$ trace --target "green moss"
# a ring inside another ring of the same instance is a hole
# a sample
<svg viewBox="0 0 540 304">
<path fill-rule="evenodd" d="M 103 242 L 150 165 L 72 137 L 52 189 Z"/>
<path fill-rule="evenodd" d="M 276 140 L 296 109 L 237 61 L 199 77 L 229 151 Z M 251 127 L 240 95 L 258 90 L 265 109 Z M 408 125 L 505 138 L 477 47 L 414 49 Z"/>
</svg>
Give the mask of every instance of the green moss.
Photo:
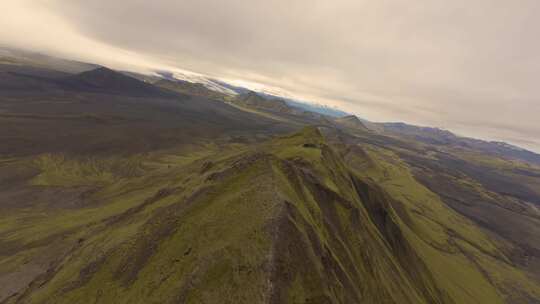
<svg viewBox="0 0 540 304">
<path fill-rule="evenodd" d="M 517 269 L 510 270 L 507 264 L 508 259 L 501 253 L 490 238 L 471 222 L 446 206 L 439 197 L 420 184 L 416 182 L 407 166 L 394 154 L 390 151 L 372 147 L 366 149 L 369 158 L 370 156 L 372 165 L 356 171 L 358 175 L 375 180 L 394 198 L 404 206 L 413 222 L 411 226 L 402 222 L 401 229 L 406 232 L 406 236 L 433 274 L 435 282 L 457 303 L 504 303 L 504 298 L 501 292 L 501 287 L 493 284 L 493 273 L 503 277 L 514 277 L 513 273 L 521 273 Z M 478 259 L 492 261 L 489 266 L 470 259 L 471 255 L 478 255 Z M 527 281 L 522 273 L 520 279 L 515 279 L 523 283 Z"/>
<path fill-rule="evenodd" d="M 267 303 L 271 301 L 293 303 L 502 303 L 521 293 L 538 295 L 537 285 L 528 281 L 523 272 L 512 266 L 490 238 L 474 224 L 449 208 L 433 193 L 416 181 L 407 165 L 391 150 L 365 145 L 362 153 L 353 149 L 348 154 L 328 145 L 317 128 L 311 127 L 292 135 L 276 138 L 256 146 L 206 144 L 133 157 L 122 161 L 115 159 L 77 159 L 54 155 L 43 156 L 35 162 L 41 172 L 32 182 L 43 187 L 99 186 L 91 198 L 97 203 L 76 209 L 19 210 L 0 219 L 0 233 L 3 242 L 19 248 L 15 255 L 0 260 L 0 271 L 10 272 L 46 250 L 44 240 L 63 246 L 53 264 L 50 277 L 35 284 L 20 300 L 32 303 L 84 303 L 90 301 L 107 303 Z M 469 187 L 481 187 L 473 181 L 462 180 Z M 363 194 L 358 184 L 366 185 Z"/>
<path fill-rule="evenodd" d="M 56 155 L 48 154 L 40 157 L 35 160 L 35 164 L 42 172 L 32 180 L 32 185 L 49 186 L 72 186 L 85 185 L 108 184 L 114 181 L 114 175 L 107 169 L 105 165 L 97 161 L 91 160 L 82 162 L 74 160 L 70 160 L 61 155 Z"/>
</svg>

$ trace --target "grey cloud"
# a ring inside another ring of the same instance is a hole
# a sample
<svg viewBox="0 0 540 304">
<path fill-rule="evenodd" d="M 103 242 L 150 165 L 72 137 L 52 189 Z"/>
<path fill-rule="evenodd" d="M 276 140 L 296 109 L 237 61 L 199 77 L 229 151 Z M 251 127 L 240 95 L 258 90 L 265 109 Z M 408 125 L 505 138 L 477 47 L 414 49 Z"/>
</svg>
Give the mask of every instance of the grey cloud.
<svg viewBox="0 0 540 304">
<path fill-rule="evenodd" d="M 216 0 L 151 1 L 135 0 L 57 0 L 41 1 L 19 0 L 27 4 L 26 9 L 34 7 L 60 20 L 77 35 L 106 48 L 94 53 L 87 47 L 81 47 L 78 53 L 81 58 L 99 59 L 104 63 L 115 59 L 115 65 L 127 58 L 118 56 L 123 50 L 137 54 L 140 65 L 147 64 L 184 68 L 218 77 L 247 80 L 282 88 L 297 95 L 340 106 L 368 119 L 402 121 L 448 128 L 464 134 L 524 144 L 540 152 L 540 121 L 540 91 L 537 82 L 540 76 L 540 2 L 535 0 L 508 1 L 504 0 L 449 1 L 443 0 L 348 0 L 333 1 L 311 0 L 274 1 Z M 61 51 L 63 43 L 58 43 L 57 49 L 51 44 L 46 46 L 48 50 Z M 31 47 L 39 47 L 40 43 L 32 43 Z"/>
</svg>

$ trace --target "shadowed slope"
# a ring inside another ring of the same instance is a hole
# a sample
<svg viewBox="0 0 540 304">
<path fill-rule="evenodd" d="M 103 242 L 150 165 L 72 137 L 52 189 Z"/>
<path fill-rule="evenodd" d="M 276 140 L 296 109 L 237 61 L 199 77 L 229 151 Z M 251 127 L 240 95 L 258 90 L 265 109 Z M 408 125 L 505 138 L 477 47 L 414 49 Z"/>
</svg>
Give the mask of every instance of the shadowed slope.
<svg viewBox="0 0 540 304">
<path fill-rule="evenodd" d="M 104 67 L 101 67 L 96 69 L 67 77 L 61 80 L 60 85 L 67 90 L 71 90 L 93 92 L 111 94 L 117 94 L 136 97 L 150 97 L 173 98 L 176 96 L 172 92 L 161 89 L 152 85 L 131 77 Z"/>
<path fill-rule="evenodd" d="M 200 139 L 243 135 L 252 137 L 258 134 L 268 134 L 292 129 L 287 124 L 251 113 L 246 112 L 224 103 L 202 97 L 185 95 L 169 92 L 132 78 L 104 68 L 70 76 L 54 77 L 28 66 L 28 70 L 37 71 L 31 76 L 17 75 L 13 83 L 19 84 L 11 89 L 0 92 L 0 139 L 4 143 L 0 148 L 0 155 L 23 155 L 50 152 L 103 153 L 135 153 L 170 147 L 181 144 L 191 143 Z M 40 76 L 34 76 L 39 72 Z"/>
</svg>

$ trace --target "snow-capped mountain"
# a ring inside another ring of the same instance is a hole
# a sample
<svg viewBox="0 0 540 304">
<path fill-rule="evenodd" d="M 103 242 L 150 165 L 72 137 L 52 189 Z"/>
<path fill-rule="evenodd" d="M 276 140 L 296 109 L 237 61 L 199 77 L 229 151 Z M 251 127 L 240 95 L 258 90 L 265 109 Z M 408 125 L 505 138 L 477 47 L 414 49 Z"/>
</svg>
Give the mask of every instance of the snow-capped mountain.
<svg viewBox="0 0 540 304">
<path fill-rule="evenodd" d="M 173 81 L 178 80 L 187 81 L 193 83 L 199 83 L 203 85 L 208 89 L 228 95 L 232 96 L 240 94 L 235 90 L 231 87 L 227 86 L 221 81 L 211 78 L 201 74 L 185 71 L 177 70 L 173 72 L 165 71 L 155 71 L 156 76 Z"/>
<path fill-rule="evenodd" d="M 255 83 L 241 81 L 229 81 L 212 78 L 204 75 L 192 72 L 180 70 L 175 70 L 174 72 L 168 71 L 156 71 L 154 76 L 173 81 L 187 81 L 193 83 L 198 83 L 203 85 L 208 89 L 231 96 L 242 94 L 252 91 L 257 93 L 262 96 L 281 99 L 291 106 L 317 113 L 337 117 L 341 117 L 349 115 L 349 114 L 336 108 L 321 104 L 313 103 L 296 98 L 291 94 L 279 88 L 274 88 Z"/>
</svg>

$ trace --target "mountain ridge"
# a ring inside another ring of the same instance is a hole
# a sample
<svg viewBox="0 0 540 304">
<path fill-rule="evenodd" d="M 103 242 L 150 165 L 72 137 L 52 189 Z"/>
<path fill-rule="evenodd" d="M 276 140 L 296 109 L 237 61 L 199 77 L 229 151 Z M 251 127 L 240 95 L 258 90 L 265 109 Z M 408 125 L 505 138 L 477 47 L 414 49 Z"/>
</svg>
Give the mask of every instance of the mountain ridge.
<svg viewBox="0 0 540 304">
<path fill-rule="evenodd" d="M 83 72 L 100 66 L 75 61 L 71 61 L 77 65 L 70 64 L 70 61 L 61 59 L 54 57 L 33 52 L 26 52 L 19 50 L 2 48 L 6 50 L 5 58 L 16 60 L 15 63 L 22 64 L 28 63 L 28 61 L 19 62 L 26 57 L 31 58 L 31 64 L 39 64 L 39 60 L 47 62 L 52 62 L 47 65 L 40 64 L 41 66 L 56 67 L 60 65 L 70 66 L 63 71 L 74 72 Z M 224 89 L 216 89 L 220 86 L 223 86 L 229 94 L 225 94 L 231 96 L 232 92 L 236 94 L 246 93 L 253 90 L 234 85 L 229 84 L 223 81 L 204 76 L 205 75 L 196 74 L 192 77 L 186 74 L 183 81 L 187 81 L 193 83 L 200 83 L 210 90 L 224 94 Z M 328 115 L 336 117 L 347 116 L 349 113 L 339 110 L 329 109 L 332 111 L 327 111 L 324 106 L 320 107 L 312 103 L 301 102 L 282 96 L 278 96 L 259 92 L 259 94 L 264 95 L 270 98 L 279 98 L 284 100 L 294 107 L 298 108 L 302 108 L 307 111 L 314 112 L 319 114 Z M 171 80 L 171 79 L 178 80 L 172 72 L 158 70 L 153 72 L 148 72 L 159 78 Z M 533 159 L 538 164 L 538 157 L 529 153 L 522 153 L 522 158 Z M 380 129 L 380 123 L 367 123 L 368 128 L 376 129 Z M 518 146 L 515 147 L 539 155 L 538 153 Z M 482 140 L 488 142 L 496 143 L 497 141 Z M 384 124 L 392 125 L 394 123 L 390 123 L 383 123 Z M 216 83 L 212 85 L 206 85 L 209 83 Z"/>
<path fill-rule="evenodd" d="M 322 304 L 356 303 L 427 304 L 475 304 L 479 303 L 536 304 L 540 298 L 540 165 L 504 151 L 513 148 L 494 143 L 498 150 L 486 143 L 458 137 L 448 131 L 397 124 L 384 125 L 367 122 L 356 116 L 335 117 L 306 111 L 288 104 L 286 100 L 247 91 L 234 96 L 216 92 L 201 84 L 141 76 L 103 68 L 75 74 L 22 65 L 0 66 L 0 84 L 9 89 L 0 90 L 0 222 L 0 303 L 273 303 Z"/>
<path fill-rule="evenodd" d="M 365 301 L 371 303 L 504 303 L 509 299 L 522 299 L 522 291 L 538 298 L 538 287 L 526 279 L 521 271 L 509 272 L 508 259 L 485 233 L 461 215 L 453 211 L 410 175 L 408 167 L 389 151 L 371 146 L 332 147 L 318 128 L 308 127 L 298 132 L 278 137 L 243 151 L 221 150 L 188 164 L 156 171 L 134 184 L 147 183 L 143 196 L 115 203 L 122 208 L 108 209 L 108 204 L 98 205 L 100 211 L 82 222 L 68 225 L 78 232 L 63 241 L 70 249 L 47 271 L 48 275 L 35 280 L 24 291 L 9 298 L 7 302 L 70 303 L 92 299 L 129 303 L 152 300 L 189 302 L 266 303 L 352 303 Z M 20 237 L 34 231 L 33 227 L 25 227 Z M 105 187 L 100 191 L 116 193 L 115 187 Z M 58 215 L 42 221 L 57 221 L 65 215 Z M 504 280 L 493 282 L 493 276 L 504 274 Z M 108 244 L 97 256 L 95 248 Z M 107 234 L 110 241 L 102 243 Z M 123 226 L 131 228 L 122 233 Z"/>
</svg>

